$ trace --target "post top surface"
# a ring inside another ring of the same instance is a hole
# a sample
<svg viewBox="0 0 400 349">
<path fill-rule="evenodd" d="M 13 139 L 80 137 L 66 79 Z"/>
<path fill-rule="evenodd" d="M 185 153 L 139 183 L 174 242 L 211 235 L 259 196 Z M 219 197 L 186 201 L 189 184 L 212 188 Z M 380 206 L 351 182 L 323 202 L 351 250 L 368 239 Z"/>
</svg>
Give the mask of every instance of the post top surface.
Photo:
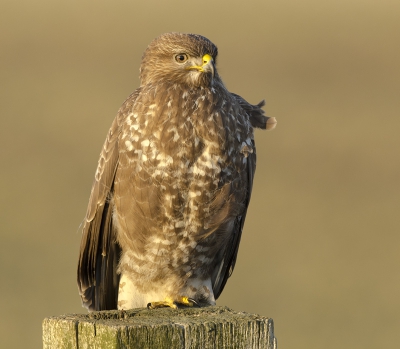
<svg viewBox="0 0 400 349">
<path fill-rule="evenodd" d="M 256 314 L 235 311 L 227 307 L 217 306 L 210 306 L 199 308 L 195 307 L 178 309 L 164 308 L 150 310 L 145 308 L 133 309 L 125 311 L 123 310 L 97 311 L 86 314 L 68 314 L 46 318 L 45 320 L 56 320 L 87 322 L 107 322 L 108 325 L 113 325 L 132 324 L 136 323 L 147 324 L 152 323 L 157 324 L 166 323 L 196 323 L 212 321 L 216 321 L 217 316 L 219 322 L 230 322 L 240 320 L 256 321 L 267 322 L 272 320 Z"/>
</svg>

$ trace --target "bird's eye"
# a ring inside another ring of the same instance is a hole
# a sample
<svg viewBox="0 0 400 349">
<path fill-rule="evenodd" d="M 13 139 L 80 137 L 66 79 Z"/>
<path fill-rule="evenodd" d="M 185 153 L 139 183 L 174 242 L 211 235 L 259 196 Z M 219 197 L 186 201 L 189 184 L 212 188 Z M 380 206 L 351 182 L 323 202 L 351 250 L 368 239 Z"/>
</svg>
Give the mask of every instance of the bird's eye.
<svg viewBox="0 0 400 349">
<path fill-rule="evenodd" d="M 187 54 L 181 53 L 183 54 L 179 54 L 175 56 L 175 60 L 179 63 L 183 63 L 187 61 L 188 57 Z"/>
</svg>

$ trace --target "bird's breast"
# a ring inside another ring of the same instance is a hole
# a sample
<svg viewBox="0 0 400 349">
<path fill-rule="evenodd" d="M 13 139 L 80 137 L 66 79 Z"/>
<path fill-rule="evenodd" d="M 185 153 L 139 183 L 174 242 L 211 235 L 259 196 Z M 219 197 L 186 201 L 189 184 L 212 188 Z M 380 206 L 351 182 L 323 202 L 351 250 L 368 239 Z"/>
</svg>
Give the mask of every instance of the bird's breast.
<svg viewBox="0 0 400 349">
<path fill-rule="evenodd" d="M 174 261 L 164 261 L 174 254 L 170 251 L 175 251 L 177 256 L 188 268 L 192 268 L 194 251 L 197 247 L 202 250 L 201 240 L 215 238 L 211 235 L 220 225 L 229 224 L 230 210 L 238 211 L 231 201 L 231 188 L 245 188 L 247 184 L 243 175 L 246 158 L 241 152 L 241 145 L 246 139 L 247 125 L 241 123 L 233 107 L 215 100 L 216 96 L 200 95 L 191 98 L 188 92 L 181 92 L 177 96 L 164 93 L 158 98 L 146 100 L 148 93 L 141 97 L 127 114 L 119 141 L 120 157 L 114 187 L 115 221 L 118 222 L 118 238 L 122 246 L 136 255 L 157 264 L 157 260 L 163 260 L 163 265 L 173 265 Z M 199 258 L 207 265 L 224 240 L 224 236 L 214 243 L 209 241 L 214 248 L 209 251 L 202 251 Z M 145 262 L 138 260 L 138 266 Z M 164 244 L 159 241 L 169 242 Z"/>
</svg>

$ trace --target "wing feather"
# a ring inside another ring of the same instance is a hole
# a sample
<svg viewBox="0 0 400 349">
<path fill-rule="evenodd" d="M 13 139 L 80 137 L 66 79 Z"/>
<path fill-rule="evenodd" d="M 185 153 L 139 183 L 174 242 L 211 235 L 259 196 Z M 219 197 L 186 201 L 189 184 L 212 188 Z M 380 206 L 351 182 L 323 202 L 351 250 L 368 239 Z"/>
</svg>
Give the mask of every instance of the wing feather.
<svg viewBox="0 0 400 349">
<path fill-rule="evenodd" d="M 253 145 L 253 153 L 248 156 L 247 159 L 248 166 L 245 174 L 247 177 L 247 182 L 246 195 L 244 203 L 244 208 L 239 216 L 237 216 L 233 223 L 232 233 L 230 234 L 230 238 L 226 245 L 225 249 L 221 251 L 222 255 L 217 258 L 221 261 L 217 265 L 214 273 L 212 276 L 212 281 L 214 296 L 216 300 L 219 297 L 223 290 L 228 279 L 231 275 L 234 269 L 237 257 L 240 242 L 247 210 L 250 200 L 256 164 L 256 156 L 254 142 Z"/>
<path fill-rule="evenodd" d="M 262 108 L 265 104 L 264 100 L 255 105 L 250 104 L 243 98 L 237 94 L 231 93 L 231 94 L 236 100 L 239 104 L 246 112 L 248 114 L 251 125 L 256 128 L 271 130 L 275 127 L 276 123 L 276 119 L 273 117 L 268 117 L 264 115 L 264 111 Z"/>
<path fill-rule="evenodd" d="M 137 89 L 123 104 L 112 124 L 101 152 L 90 196 L 86 217 L 84 223 L 78 263 L 77 278 L 78 286 L 83 305 L 91 311 L 100 310 L 117 309 L 119 276 L 117 270 L 121 250 L 116 240 L 116 229 L 113 223 L 113 188 L 115 176 L 119 161 L 119 153 L 118 142 L 121 131 L 121 126 L 126 115 L 126 111 L 135 101 L 138 94 Z"/>
<path fill-rule="evenodd" d="M 233 181 L 229 181 L 225 186 L 229 185 L 229 191 L 222 190 L 220 200 L 226 200 L 229 207 L 230 219 L 225 221 L 218 229 L 221 235 L 229 236 L 224 249 L 220 250 L 215 259 L 216 263 L 212 277 L 212 282 L 215 299 L 219 297 L 224 288 L 228 278 L 230 277 L 234 269 L 237 257 L 241 237 L 252 190 L 254 176 L 256 165 L 256 150 L 253 137 L 253 132 L 252 127 L 258 127 L 265 128 L 268 118 L 263 115 L 264 111 L 261 108 L 264 102 L 261 102 L 257 105 L 251 105 L 238 95 L 232 94 L 232 112 L 238 116 L 234 120 L 240 120 L 247 119 L 246 122 L 250 122 L 249 128 L 241 126 L 240 130 L 231 129 L 231 133 L 236 134 L 241 134 L 242 139 L 246 139 L 252 151 L 247 153 L 246 166 L 242 170 L 238 170 Z M 229 108 L 226 104 L 225 108 Z M 225 119 L 229 122 L 229 118 Z"/>
</svg>

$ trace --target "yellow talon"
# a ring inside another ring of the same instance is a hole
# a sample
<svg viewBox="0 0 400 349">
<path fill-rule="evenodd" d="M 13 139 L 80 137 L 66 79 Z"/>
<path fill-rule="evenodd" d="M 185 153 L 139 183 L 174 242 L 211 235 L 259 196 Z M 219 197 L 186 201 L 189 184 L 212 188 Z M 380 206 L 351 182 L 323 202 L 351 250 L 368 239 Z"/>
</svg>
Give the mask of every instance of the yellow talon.
<svg viewBox="0 0 400 349">
<path fill-rule="evenodd" d="M 190 300 L 189 299 L 188 297 L 184 296 L 182 297 L 181 297 L 180 301 L 177 302 L 179 303 L 187 306 L 191 306 L 189 307 L 193 306 L 194 303 Z"/>
<path fill-rule="evenodd" d="M 147 304 L 147 308 L 150 309 L 154 309 L 158 308 L 169 307 L 173 309 L 178 309 L 177 303 L 178 305 L 183 305 L 189 307 L 191 307 L 198 304 L 195 301 L 185 296 L 181 296 L 175 301 L 171 298 L 170 297 L 166 297 L 164 301 L 152 302 Z"/>
<path fill-rule="evenodd" d="M 178 308 L 174 301 L 170 297 L 166 297 L 164 301 L 152 302 L 147 304 L 147 308 L 150 309 L 154 309 L 158 308 L 169 307 L 175 309 L 177 309 Z"/>
</svg>

